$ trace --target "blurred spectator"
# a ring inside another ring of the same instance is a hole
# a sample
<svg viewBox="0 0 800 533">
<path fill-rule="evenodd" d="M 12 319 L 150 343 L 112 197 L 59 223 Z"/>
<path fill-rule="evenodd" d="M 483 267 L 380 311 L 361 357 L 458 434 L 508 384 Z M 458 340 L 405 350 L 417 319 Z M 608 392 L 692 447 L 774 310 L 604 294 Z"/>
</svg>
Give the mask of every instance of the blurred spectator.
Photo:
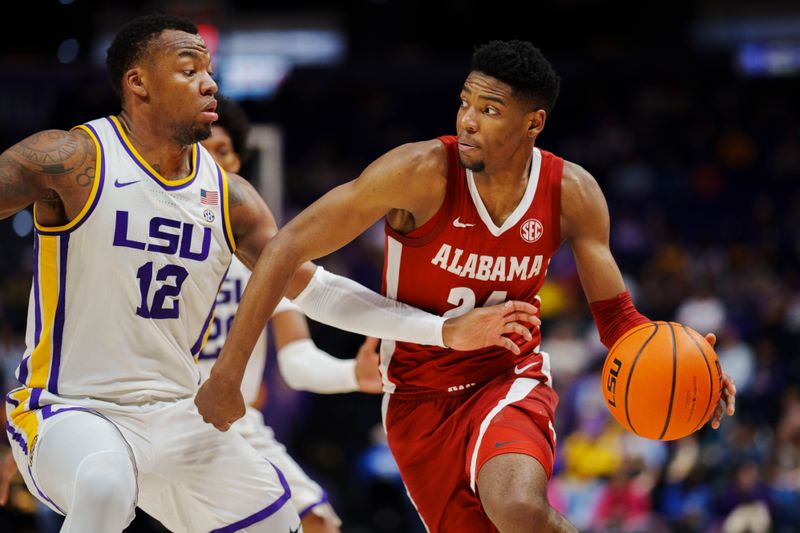
<svg viewBox="0 0 800 533">
<path fill-rule="evenodd" d="M 659 507 L 661 515 L 668 520 L 671 527 L 676 531 L 699 532 L 707 531 L 714 520 L 714 493 L 709 482 L 710 471 L 700 464 L 696 462 L 684 477 L 677 478 L 668 480 L 663 488 Z"/>
<path fill-rule="evenodd" d="M 605 531 L 623 533 L 642 533 L 651 530 L 652 517 L 650 512 L 652 505 L 648 488 L 635 482 L 636 469 L 631 465 L 622 465 L 611 477 L 607 484 L 601 489 L 592 521 L 592 526 L 595 531 Z"/>
<path fill-rule="evenodd" d="M 768 467 L 767 483 L 770 489 L 770 497 L 775 513 L 775 531 L 800 531 L 800 388 L 793 386 L 785 391 L 782 400 L 782 412 L 776 428 L 774 445 Z"/>
<path fill-rule="evenodd" d="M 718 296 L 717 296 L 710 291 L 710 287 L 703 286 L 696 294 L 683 301 L 678 308 L 676 315 L 676 321 L 694 329 L 703 335 L 707 333 L 716 333 L 721 331 L 726 319 L 726 313 L 724 305 Z"/>
<path fill-rule="evenodd" d="M 723 524 L 723 533 L 766 533 L 770 531 L 772 522 L 769 508 L 770 498 L 769 489 L 762 479 L 759 465 L 753 460 L 744 462 L 736 468 L 735 482 L 724 492 L 720 502 L 721 515 L 726 517 Z"/>
</svg>

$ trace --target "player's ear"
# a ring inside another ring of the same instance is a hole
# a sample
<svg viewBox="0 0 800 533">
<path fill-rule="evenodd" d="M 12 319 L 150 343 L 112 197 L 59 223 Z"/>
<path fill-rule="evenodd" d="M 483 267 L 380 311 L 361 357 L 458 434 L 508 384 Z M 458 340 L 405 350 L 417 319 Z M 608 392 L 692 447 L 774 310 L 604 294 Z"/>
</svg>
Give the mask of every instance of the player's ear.
<svg viewBox="0 0 800 533">
<path fill-rule="evenodd" d="M 123 77 L 123 94 L 126 88 L 132 92 L 135 95 L 141 98 L 146 98 L 148 94 L 145 82 L 145 75 L 141 68 L 136 67 L 128 70 Z"/>
<path fill-rule="evenodd" d="M 527 134 L 529 138 L 536 138 L 543 129 L 545 124 L 547 112 L 543 109 L 537 109 L 537 110 L 529 112 L 526 116 Z"/>
</svg>

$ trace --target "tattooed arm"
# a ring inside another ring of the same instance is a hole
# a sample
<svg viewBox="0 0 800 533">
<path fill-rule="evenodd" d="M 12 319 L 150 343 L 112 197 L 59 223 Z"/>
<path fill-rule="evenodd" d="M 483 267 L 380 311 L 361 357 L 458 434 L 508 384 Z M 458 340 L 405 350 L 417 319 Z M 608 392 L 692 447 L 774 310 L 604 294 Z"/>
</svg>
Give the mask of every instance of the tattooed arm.
<svg viewBox="0 0 800 533">
<path fill-rule="evenodd" d="M 69 131 L 47 130 L 28 137 L 0 154 L 0 218 L 6 218 L 36 202 L 38 222 L 46 226 L 62 225 L 73 219 L 80 211 L 88 199 L 95 174 L 96 152 L 94 144 L 87 134 L 80 130 Z"/>
</svg>

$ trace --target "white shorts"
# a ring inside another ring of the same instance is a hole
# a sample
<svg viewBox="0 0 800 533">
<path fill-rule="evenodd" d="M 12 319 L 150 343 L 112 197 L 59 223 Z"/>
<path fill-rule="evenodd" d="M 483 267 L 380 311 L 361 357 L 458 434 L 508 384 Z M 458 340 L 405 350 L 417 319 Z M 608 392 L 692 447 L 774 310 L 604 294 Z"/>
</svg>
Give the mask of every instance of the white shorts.
<svg viewBox="0 0 800 533">
<path fill-rule="evenodd" d="M 329 502 L 327 494 L 321 486 L 311 479 L 291 457 L 284 446 L 276 439 L 273 430 L 265 424 L 262 413 L 254 407 L 248 406 L 245 416 L 234 423 L 231 429 L 237 432 L 260 454 L 265 457 L 283 473 L 291 489 L 291 502 L 300 517 L 303 518 L 310 513 L 328 519 L 338 526 L 342 524 Z"/>
<path fill-rule="evenodd" d="M 26 435 L 34 445 L 29 458 L 24 435 L 12 425 L 8 426 L 14 457 L 31 493 L 55 511 L 65 515 L 68 502 L 57 490 L 48 495 L 47 486 L 58 487 L 70 481 L 53 480 L 52 472 L 60 472 L 60 464 L 80 453 L 83 446 L 87 450 L 96 450 L 98 440 L 116 441 L 130 456 L 136 476 L 138 498 L 136 504 L 173 532 L 232 531 L 262 523 L 286 506 L 291 494 L 288 484 L 281 471 L 254 450 L 236 431 L 220 432 L 202 420 L 192 398 L 168 402 L 157 402 L 141 406 L 120 406 L 111 403 L 81 399 L 72 404 L 47 405 L 32 412 L 38 419 L 36 435 Z M 115 436 L 116 431 L 125 440 L 122 445 Z M 52 431 L 55 438 L 48 441 L 48 434 Z M 102 418 L 112 424 L 97 423 Z M 71 443 L 68 450 L 62 447 L 67 442 Z M 9 415 L 13 406 L 8 404 Z"/>
</svg>

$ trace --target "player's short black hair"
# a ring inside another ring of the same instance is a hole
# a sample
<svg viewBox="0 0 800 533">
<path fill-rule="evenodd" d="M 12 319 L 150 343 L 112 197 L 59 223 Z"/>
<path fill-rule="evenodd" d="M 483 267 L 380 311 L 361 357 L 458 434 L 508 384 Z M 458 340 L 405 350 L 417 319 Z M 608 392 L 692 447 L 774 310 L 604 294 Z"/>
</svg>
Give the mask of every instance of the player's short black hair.
<svg viewBox="0 0 800 533">
<path fill-rule="evenodd" d="M 163 31 L 173 29 L 192 34 L 198 34 L 198 29 L 192 22 L 172 16 L 159 13 L 155 13 L 136 18 L 126 23 L 117 34 L 107 51 L 106 64 L 112 87 L 120 99 L 122 99 L 122 79 L 126 71 L 148 51 L 150 42 Z"/>
<path fill-rule="evenodd" d="M 476 48 L 472 58 L 471 71 L 478 71 L 508 84 L 513 88 L 515 95 L 530 98 L 536 109 L 541 108 L 550 113 L 556 102 L 560 87 L 560 78 L 540 50 L 529 42 L 516 40 L 504 41 L 494 40 Z"/>
<path fill-rule="evenodd" d="M 217 111 L 219 118 L 213 125 L 222 127 L 230 137 L 232 142 L 234 151 L 244 160 L 248 133 L 250 126 L 247 116 L 241 106 L 233 100 L 227 97 L 217 94 Z"/>
</svg>

